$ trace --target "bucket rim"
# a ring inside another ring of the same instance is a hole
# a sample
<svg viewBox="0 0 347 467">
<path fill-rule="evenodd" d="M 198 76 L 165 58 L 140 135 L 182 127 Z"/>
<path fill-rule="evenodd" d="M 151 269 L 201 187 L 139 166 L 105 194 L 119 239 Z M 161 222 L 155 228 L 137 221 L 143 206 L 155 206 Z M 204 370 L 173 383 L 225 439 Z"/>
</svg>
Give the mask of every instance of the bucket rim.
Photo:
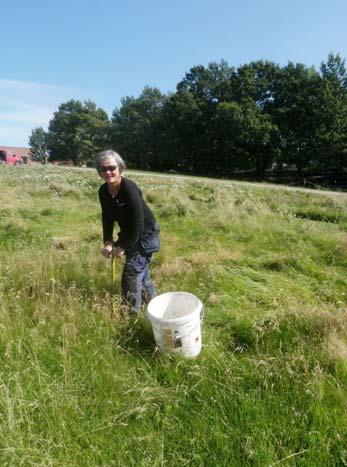
<svg viewBox="0 0 347 467">
<path fill-rule="evenodd" d="M 173 291 L 169 292 L 166 292 L 158 295 L 152 299 L 149 303 L 147 307 L 147 314 L 148 318 L 151 322 L 172 323 L 183 322 L 189 320 L 187 318 L 194 314 L 199 313 L 200 316 L 203 309 L 203 304 L 201 300 L 194 294 L 190 292 L 182 291 Z M 177 294 L 182 294 L 188 296 L 194 297 L 197 301 L 197 307 L 196 309 L 181 317 L 173 318 L 160 318 L 152 314 L 150 310 L 151 305 L 157 298 L 162 297 L 166 295 L 173 294 Z"/>
</svg>

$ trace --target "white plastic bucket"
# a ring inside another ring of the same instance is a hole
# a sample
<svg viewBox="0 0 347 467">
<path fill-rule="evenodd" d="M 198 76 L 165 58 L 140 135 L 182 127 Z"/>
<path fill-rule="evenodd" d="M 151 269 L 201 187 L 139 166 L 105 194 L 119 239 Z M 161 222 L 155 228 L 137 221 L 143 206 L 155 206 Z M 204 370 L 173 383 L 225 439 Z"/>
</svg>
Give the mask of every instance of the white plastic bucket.
<svg viewBox="0 0 347 467">
<path fill-rule="evenodd" d="M 155 340 L 159 351 L 163 353 L 169 353 L 173 352 L 181 354 L 188 357 L 195 357 L 201 352 L 201 319 L 203 308 L 202 302 L 193 294 L 186 292 L 167 292 L 152 299 L 148 305 L 147 311 L 147 315 L 151 323 Z"/>
</svg>

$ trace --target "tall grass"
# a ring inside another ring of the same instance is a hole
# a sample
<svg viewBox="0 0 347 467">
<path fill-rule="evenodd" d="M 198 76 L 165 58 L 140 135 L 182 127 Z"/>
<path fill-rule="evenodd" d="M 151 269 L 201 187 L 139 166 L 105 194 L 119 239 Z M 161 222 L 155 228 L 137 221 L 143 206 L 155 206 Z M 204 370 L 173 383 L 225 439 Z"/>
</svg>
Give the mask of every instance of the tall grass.
<svg viewBox="0 0 347 467">
<path fill-rule="evenodd" d="M 146 198 L 162 225 L 162 248 L 151 267 L 159 291 L 188 290 L 200 297 L 205 307 L 202 354 L 194 360 L 157 354 L 150 327 L 143 314 L 136 320 L 110 320 L 111 302 L 119 303 L 119 287 L 113 295 L 109 263 L 100 256 L 101 234 L 97 189 L 99 181 L 92 170 L 45 167 L 20 168 L 0 167 L 1 200 L 0 222 L 0 465 L 84 466 L 89 465 L 197 466 L 346 465 L 347 295 L 347 194 L 293 191 L 240 183 L 128 173 L 143 189 Z"/>
</svg>

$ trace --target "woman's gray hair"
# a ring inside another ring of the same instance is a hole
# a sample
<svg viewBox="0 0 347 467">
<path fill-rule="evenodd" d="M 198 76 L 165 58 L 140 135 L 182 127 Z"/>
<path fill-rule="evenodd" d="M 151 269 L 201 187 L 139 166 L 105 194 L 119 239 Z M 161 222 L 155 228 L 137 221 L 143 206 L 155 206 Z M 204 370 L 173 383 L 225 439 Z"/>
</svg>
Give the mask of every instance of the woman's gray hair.
<svg viewBox="0 0 347 467">
<path fill-rule="evenodd" d="M 95 160 L 95 165 L 98 172 L 99 172 L 103 162 L 107 160 L 108 161 L 114 161 L 114 162 L 119 168 L 120 173 L 121 173 L 126 169 L 126 165 L 123 159 L 116 151 L 112 150 L 106 150 L 97 154 Z"/>
</svg>

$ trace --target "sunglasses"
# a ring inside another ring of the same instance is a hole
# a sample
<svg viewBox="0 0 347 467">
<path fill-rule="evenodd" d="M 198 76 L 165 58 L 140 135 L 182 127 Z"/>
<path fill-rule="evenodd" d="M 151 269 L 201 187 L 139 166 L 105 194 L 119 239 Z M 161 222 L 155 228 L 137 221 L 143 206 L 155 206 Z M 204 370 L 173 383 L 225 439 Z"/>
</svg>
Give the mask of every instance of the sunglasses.
<svg viewBox="0 0 347 467">
<path fill-rule="evenodd" d="M 118 166 L 116 165 L 112 165 L 108 166 L 101 166 L 99 170 L 104 173 L 108 172 L 108 171 L 112 172 L 116 170 Z"/>
</svg>

